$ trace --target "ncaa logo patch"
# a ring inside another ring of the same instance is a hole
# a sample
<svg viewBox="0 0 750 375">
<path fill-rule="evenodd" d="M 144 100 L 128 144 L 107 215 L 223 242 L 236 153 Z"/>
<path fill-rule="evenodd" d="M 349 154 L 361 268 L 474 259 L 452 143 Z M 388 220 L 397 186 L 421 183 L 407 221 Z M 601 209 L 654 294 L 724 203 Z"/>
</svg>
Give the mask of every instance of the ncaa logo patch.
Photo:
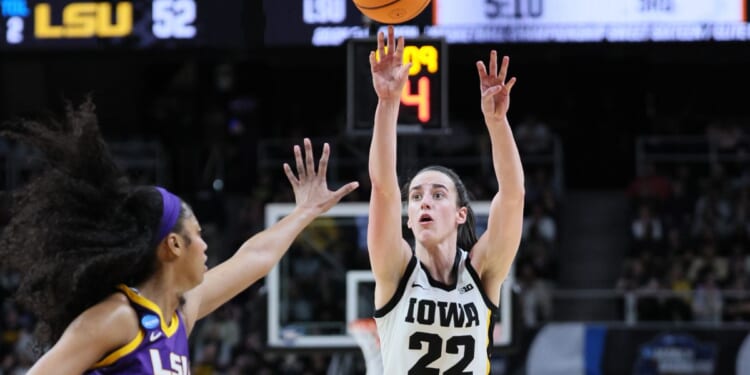
<svg viewBox="0 0 750 375">
<path fill-rule="evenodd" d="M 160 323 L 159 317 L 155 315 L 151 314 L 147 314 L 141 318 L 141 323 L 143 327 L 149 330 L 157 327 Z"/>
</svg>

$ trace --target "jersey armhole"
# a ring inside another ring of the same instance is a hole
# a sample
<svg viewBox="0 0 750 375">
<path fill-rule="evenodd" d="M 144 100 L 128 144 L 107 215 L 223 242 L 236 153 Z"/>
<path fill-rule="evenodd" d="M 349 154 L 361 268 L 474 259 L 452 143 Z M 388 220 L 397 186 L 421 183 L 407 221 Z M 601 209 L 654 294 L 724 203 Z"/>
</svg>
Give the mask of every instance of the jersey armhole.
<svg viewBox="0 0 750 375">
<path fill-rule="evenodd" d="M 416 256 L 413 254 L 407 266 L 405 271 L 400 280 L 396 291 L 389 301 L 385 305 L 379 309 L 376 309 L 373 314 L 374 318 L 379 318 L 384 316 L 393 309 L 400 300 L 404 293 L 408 280 L 413 272 L 416 266 L 417 260 Z"/>
<path fill-rule="evenodd" d="M 110 353 L 101 360 L 96 363 L 92 367 L 92 369 L 95 369 L 111 365 L 120 359 L 134 351 L 142 343 L 144 336 L 143 330 L 139 328 L 138 334 L 130 342 Z"/>
<path fill-rule="evenodd" d="M 143 329 L 139 323 L 138 332 L 135 337 L 126 344 L 110 352 L 92 366 L 90 370 L 96 369 L 112 365 L 113 363 L 131 353 L 140 346 L 145 336 Z M 133 302 L 126 291 L 127 287 L 124 285 L 118 285 L 117 291 L 123 294 L 127 300 L 130 307 L 135 310 L 136 309 L 132 306 Z"/>
<path fill-rule="evenodd" d="M 499 310 L 499 306 L 496 306 L 489 298 L 485 290 L 484 285 L 477 272 L 473 267 L 470 260 L 470 257 L 466 257 L 465 262 L 466 268 L 477 287 L 487 308 L 491 310 L 494 314 Z"/>
</svg>

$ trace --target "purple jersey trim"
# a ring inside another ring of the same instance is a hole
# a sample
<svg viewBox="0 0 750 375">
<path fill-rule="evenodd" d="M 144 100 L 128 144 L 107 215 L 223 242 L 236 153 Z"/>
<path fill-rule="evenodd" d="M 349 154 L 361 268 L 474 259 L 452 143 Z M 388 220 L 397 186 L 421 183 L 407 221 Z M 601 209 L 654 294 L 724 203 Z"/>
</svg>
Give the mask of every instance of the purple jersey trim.
<svg viewBox="0 0 750 375">
<path fill-rule="evenodd" d="M 180 311 L 176 311 L 170 323 L 165 322 L 158 306 L 131 288 L 119 288 L 125 293 L 138 316 L 140 330 L 137 336 L 129 343 L 111 353 L 95 365 L 91 370 L 87 371 L 85 375 L 139 374 L 150 375 L 168 373 L 186 375 L 190 375 L 189 349 L 184 319 Z"/>
</svg>

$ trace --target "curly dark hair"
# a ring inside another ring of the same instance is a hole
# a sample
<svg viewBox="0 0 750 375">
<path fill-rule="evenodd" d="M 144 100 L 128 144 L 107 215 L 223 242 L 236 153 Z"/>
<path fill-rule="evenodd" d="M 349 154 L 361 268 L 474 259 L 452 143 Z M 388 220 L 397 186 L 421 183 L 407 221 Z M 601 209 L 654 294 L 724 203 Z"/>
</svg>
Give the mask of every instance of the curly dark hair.
<svg viewBox="0 0 750 375">
<path fill-rule="evenodd" d="M 17 302 L 38 318 L 35 336 L 38 346 L 43 347 L 56 341 L 72 320 L 86 309 L 96 304 L 114 291 L 117 284 L 137 285 L 156 272 L 157 260 L 153 239 L 162 211 L 162 198 L 154 187 L 131 186 L 123 171 L 117 167 L 100 133 L 94 103 L 89 99 L 76 108 L 67 103 L 63 120 L 14 120 L 0 124 L 0 135 L 34 147 L 44 156 L 44 167 L 34 179 L 11 194 L 10 220 L 0 234 L 0 256 L 4 265 L 21 273 L 21 282 L 16 295 Z"/>
</svg>

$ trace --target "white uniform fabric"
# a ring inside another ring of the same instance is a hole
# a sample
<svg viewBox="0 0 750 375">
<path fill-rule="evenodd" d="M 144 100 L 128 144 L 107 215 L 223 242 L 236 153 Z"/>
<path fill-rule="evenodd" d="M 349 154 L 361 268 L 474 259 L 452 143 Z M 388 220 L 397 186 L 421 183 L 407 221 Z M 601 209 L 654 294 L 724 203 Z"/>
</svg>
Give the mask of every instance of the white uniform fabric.
<svg viewBox="0 0 750 375">
<path fill-rule="evenodd" d="M 477 273 L 471 266 L 467 252 L 459 249 L 453 267 L 456 281 L 454 285 L 445 285 L 433 279 L 416 257 L 412 257 L 394 295 L 388 303 L 374 313 L 380 339 L 383 360 L 384 374 L 489 374 L 489 354 L 492 347 L 491 334 L 498 308 L 487 298 Z"/>
</svg>

